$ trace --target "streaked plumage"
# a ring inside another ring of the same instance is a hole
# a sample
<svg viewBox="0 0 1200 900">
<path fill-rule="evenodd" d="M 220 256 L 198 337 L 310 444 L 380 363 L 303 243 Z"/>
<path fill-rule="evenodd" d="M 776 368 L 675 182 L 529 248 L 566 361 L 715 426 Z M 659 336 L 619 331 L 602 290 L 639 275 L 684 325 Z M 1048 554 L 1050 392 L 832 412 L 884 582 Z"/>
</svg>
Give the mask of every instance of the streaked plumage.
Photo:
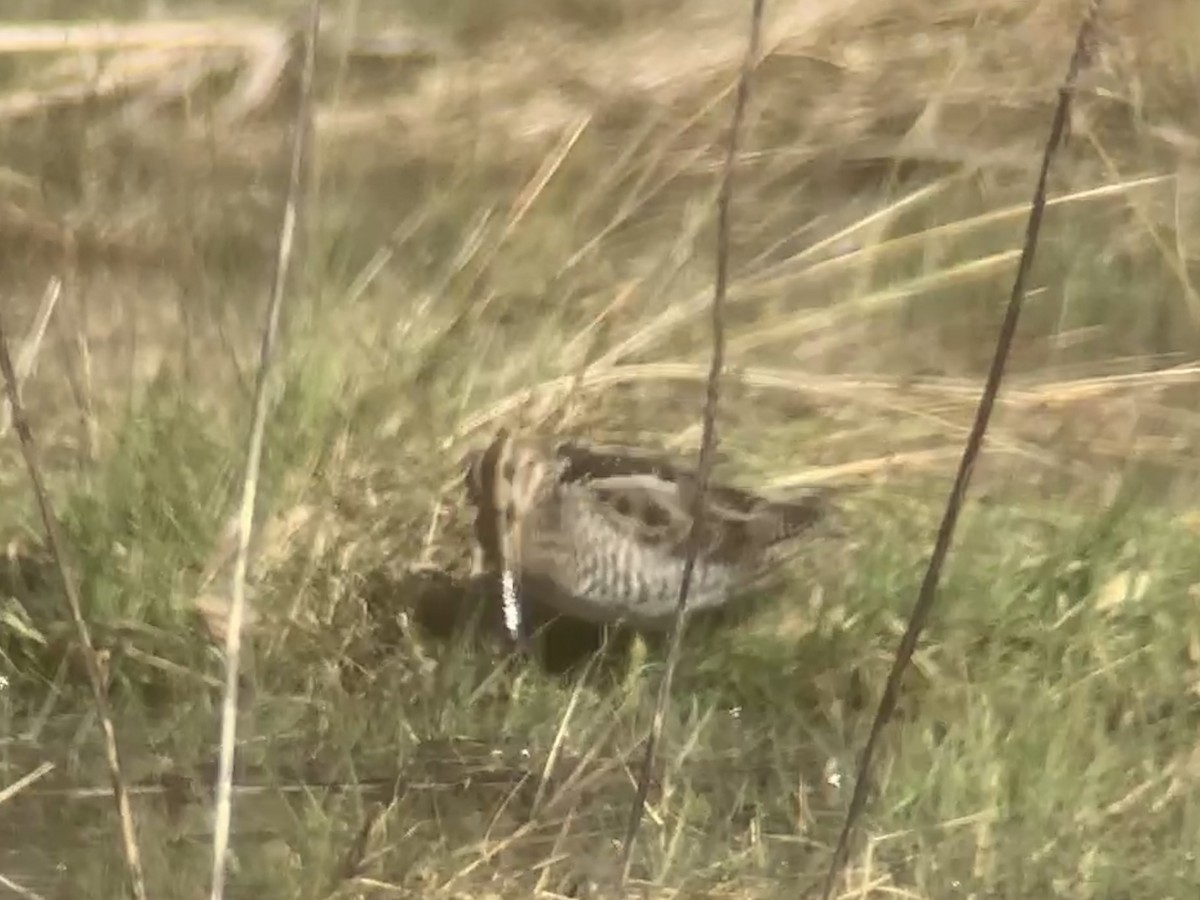
<svg viewBox="0 0 1200 900">
<path fill-rule="evenodd" d="M 597 623 L 623 622 L 654 631 L 670 627 L 677 602 L 697 483 L 695 473 L 654 454 L 629 448 L 603 447 L 566 442 L 550 449 L 536 441 L 518 440 L 502 429 L 487 447 L 468 456 L 466 478 L 468 497 L 476 510 L 475 535 L 483 566 L 502 578 L 508 617 L 515 618 L 520 600 L 530 598 L 566 615 Z M 688 610 L 720 608 L 765 574 L 783 545 L 815 526 L 825 512 L 824 498 L 816 493 L 786 500 L 773 500 L 733 487 L 711 485 L 706 498 L 705 526 L 689 592 Z"/>
</svg>

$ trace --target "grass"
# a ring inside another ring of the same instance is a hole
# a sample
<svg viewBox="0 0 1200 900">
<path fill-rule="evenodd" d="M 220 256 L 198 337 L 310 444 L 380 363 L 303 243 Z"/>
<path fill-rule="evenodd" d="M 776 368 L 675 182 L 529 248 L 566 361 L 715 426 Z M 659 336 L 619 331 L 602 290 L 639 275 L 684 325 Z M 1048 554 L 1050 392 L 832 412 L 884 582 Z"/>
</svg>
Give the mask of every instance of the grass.
<svg viewBox="0 0 1200 900">
<path fill-rule="evenodd" d="M 284 328 L 279 397 L 268 426 L 234 821 L 231 896 L 566 897 L 610 880 L 663 655 L 653 644 L 641 682 L 622 685 L 619 665 L 515 667 L 483 633 L 420 627 L 447 597 L 415 565 L 461 574 L 469 554 L 456 460 L 499 422 L 694 452 L 699 434 L 711 275 L 712 201 L 745 16 L 703 3 L 591 6 L 546 0 L 539 14 L 500 16 L 462 4 L 421 5 L 410 21 L 368 2 L 327 10 L 368 30 L 404 27 L 434 48 L 430 56 L 374 61 L 325 48 L 317 125 L 318 173 L 301 282 Z M 1075 11 L 1045 4 L 902 5 L 865 2 L 773 11 L 735 202 L 728 371 L 718 473 L 750 484 L 849 479 L 841 537 L 822 540 L 737 622 L 690 632 L 665 733 L 663 766 L 633 870 L 649 897 L 793 897 L 819 884 L 848 794 L 848 780 L 915 591 L 1012 277 L 1038 148 L 1075 27 Z M 1146 13 L 1115 3 L 1074 138 L 1060 164 L 1013 366 L 931 628 L 918 652 L 843 896 L 1190 897 L 1198 877 L 1195 731 L 1200 714 L 1195 489 L 1197 337 L 1191 101 L 1200 78 L 1182 1 Z M 233 509 L 286 160 L 287 91 L 234 128 L 213 118 L 227 84 L 219 79 L 131 124 L 117 101 L 28 117 L 2 136 L 5 319 L 23 334 L 51 274 L 66 280 L 42 361 L 25 389 L 98 643 L 107 650 L 118 736 L 135 799 L 151 896 L 193 896 L 206 890 L 221 661 L 213 635 L 227 578 L 220 535 Z M 48 896 L 120 896 L 122 871 L 105 783 L 83 675 L 43 552 L 15 441 L 0 444 L 0 532 L 8 549 L 0 594 L 0 786 L 50 760 L 57 770 L 0 805 L 0 874 Z M 0 92 L 35 82 L 46 59 L 6 62 Z M 134 18 L 141 7 L 112 3 L 106 14 Z M 99 13 L 58 4 L 63 18 Z"/>
</svg>

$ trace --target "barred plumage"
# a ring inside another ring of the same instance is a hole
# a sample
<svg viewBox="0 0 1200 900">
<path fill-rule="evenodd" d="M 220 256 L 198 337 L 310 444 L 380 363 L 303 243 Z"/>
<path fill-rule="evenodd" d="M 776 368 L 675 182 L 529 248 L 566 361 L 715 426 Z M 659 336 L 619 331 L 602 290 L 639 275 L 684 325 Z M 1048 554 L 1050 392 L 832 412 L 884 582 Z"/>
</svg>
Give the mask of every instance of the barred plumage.
<svg viewBox="0 0 1200 900">
<path fill-rule="evenodd" d="M 565 442 L 549 451 L 530 441 L 518 441 L 502 429 L 487 448 L 469 456 L 466 479 L 469 498 L 476 509 L 475 535 L 485 566 L 514 584 L 520 597 L 529 597 L 564 614 L 599 623 L 623 621 L 645 629 L 669 628 L 678 598 L 696 485 L 695 474 L 653 454 L 628 448 L 605 448 Z M 810 494 L 789 500 L 773 500 L 732 487 L 713 485 L 706 497 L 705 526 L 689 592 L 689 610 L 721 608 L 771 566 L 774 549 L 813 527 L 827 509 L 823 494 Z"/>
</svg>

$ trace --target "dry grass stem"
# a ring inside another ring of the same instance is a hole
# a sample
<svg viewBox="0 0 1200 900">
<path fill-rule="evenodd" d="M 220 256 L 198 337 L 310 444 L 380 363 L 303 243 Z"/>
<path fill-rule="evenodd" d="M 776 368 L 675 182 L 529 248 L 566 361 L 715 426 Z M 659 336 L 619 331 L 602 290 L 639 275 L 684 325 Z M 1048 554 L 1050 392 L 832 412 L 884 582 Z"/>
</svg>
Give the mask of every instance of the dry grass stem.
<svg viewBox="0 0 1200 900">
<path fill-rule="evenodd" d="M 10 355 L 4 323 L 0 320 L 0 370 L 3 374 L 9 407 L 45 530 L 48 548 L 54 560 L 82 653 L 93 696 L 95 711 L 102 729 L 106 759 L 122 835 L 122 845 L 130 887 L 136 900 L 145 900 L 147 895 L 133 814 L 124 780 L 108 698 L 107 680 L 82 612 L 83 608 L 75 578 L 66 557 L 66 547 L 44 483 L 37 447 L 19 395 L 17 373 Z"/>
<path fill-rule="evenodd" d="M 46 900 L 43 896 L 32 890 L 5 876 L 0 873 L 0 885 L 7 889 L 17 896 L 29 900 Z"/>
<path fill-rule="evenodd" d="M 1025 283 L 1033 262 L 1046 203 L 1049 170 L 1067 131 L 1071 104 L 1079 74 L 1091 52 L 1091 42 L 1102 0 L 1091 0 L 1079 28 L 1045 147 L 1031 206 L 1025 240 L 1007 309 L 978 408 L 917 598 L 901 640 L 856 771 L 854 789 L 824 883 L 822 897 L 831 900 L 849 852 L 850 837 L 865 808 L 874 753 L 883 730 L 894 713 L 899 695 L 900 683 L 934 603 L 943 565 L 953 540 L 955 528 L 986 433 L 1014 339 L 1025 295 Z"/>
<path fill-rule="evenodd" d="M 26 788 L 54 770 L 55 764 L 48 762 L 42 762 L 37 768 L 23 776 L 16 781 L 0 790 L 0 806 L 18 794 Z"/>
<path fill-rule="evenodd" d="M 52 278 L 49 283 L 40 303 L 34 322 L 19 349 L 15 363 L 16 389 L 19 397 L 25 382 L 34 372 L 44 336 L 62 290 L 62 281 L 57 278 Z M 7 400 L 0 404 L 0 437 L 6 434 L 11 424 L 11 406 Z"/>
<path fill-rule="evenodd" d="M 30 23 L 0 27 L 0 52 L 9 54 L 81 52 L 143 48 L 167 50 L 206 49 L 217 47 L 254 47 L 275 42 L 280 32 L 280 26 L 255 19 L 240 18 L 192 22 L 154 23 L 124 23 L 104 22 L 77 24 Z"/>
<path fill-rule="evenodd" d="M 725 333 L 724 308 L 728 276 L 733 180 L 752 74 L 758 65 L 765 0 L 753 0 L 748 45 L 738 80 L 736 98 L 729 130 L 726 157 L 717 203 L 716 248 L 716 273 L 712 307 L 712 354 L 703 413 L 703 428 L 697 473 L 697 488 L 691 511 L 692 519 L 668 653 L 640 768 L 635 795 L 623 840 L 620 882 L 623 887 L 628 881 L 638 832 L 645 807 L 658 744 L 664 727 L 673 676 L 681 654 L 688 596 L 705 523 L 705 503 L 715 455 L 720 379 L 724 364 Z"/>
<path fill-rule="evenodd" d="M 233 771 L 236 741 L 242 628 L 246 613 L 246 580 L 265 427 L 269 403 L 268 383 L 283 301 L 288 287 L 307 158 L 317 39 L 320 21 L 320 2 L 314 0 L 310 9 L 297 109 L 293 127 L 293 144 L 287 194 L 278 240 L 274 274 L 256 377 L 253 412 L 246 454 L 246 466 L 242 487 L 237 550 L 231 577 L 231 598 L 225 645 L 226 676 L 222 709 L 219 766 L 215 798 L 211 898 L 217 900 L 223 898 L 231 818 Z"/>
</svg>

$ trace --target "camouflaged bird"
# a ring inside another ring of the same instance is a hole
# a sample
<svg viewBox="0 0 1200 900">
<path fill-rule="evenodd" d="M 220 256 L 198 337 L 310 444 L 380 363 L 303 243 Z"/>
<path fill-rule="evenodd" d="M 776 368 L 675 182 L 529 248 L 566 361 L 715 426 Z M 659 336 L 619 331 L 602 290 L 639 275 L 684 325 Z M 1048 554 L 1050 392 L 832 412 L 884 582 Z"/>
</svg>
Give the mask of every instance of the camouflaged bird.
<svg viewBox="0 0 1200 900">
<path fill-rule="evenodd" d="M 518 440 L 501 429 L 486 449 L 469 454 L 466 461 L 466 493 L 475 510 L 476 565 L 502 577 L 507 628 L 519 638 L 520 604 L 528 597 L 563 614 L 596 623 L 624 622 L 649 631 L 670 628 L 677 604 L 698 481 L 696 473 L 643 450 L 565 442 L 551 448 L 532 440 Z M 706 495 L 703 528 L 688 597 L 689 611 L 719 608 L 759 580 L 778 559 L 780 548 L 818 523 L 827 509 L 822 494 L 776 501 L 733 487 L 711 485 Z"/>
</svg>

